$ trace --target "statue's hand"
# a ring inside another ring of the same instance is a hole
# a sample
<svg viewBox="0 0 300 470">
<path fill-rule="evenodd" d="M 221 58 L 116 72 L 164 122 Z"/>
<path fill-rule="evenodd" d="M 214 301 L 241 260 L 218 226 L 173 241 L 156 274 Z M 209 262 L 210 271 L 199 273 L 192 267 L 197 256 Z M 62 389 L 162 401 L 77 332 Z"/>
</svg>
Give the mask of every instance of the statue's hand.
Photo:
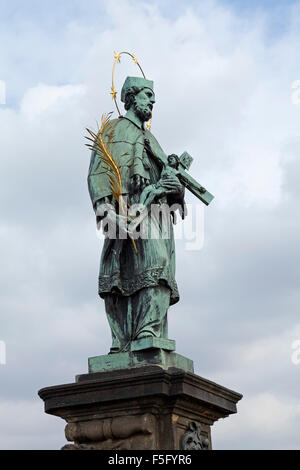
<svg viewBox="0 0 300 470">
<path fill-rule="evenodd" d="M 98 217 L 102 224 L 103 233 L 108 236 L 112 235 L 113 236 L 116 232 L 116 226 L 120 232 L 126 238 L 129 233 L 128 228 L 128 217 L 120 214 L 120 215 L 116 213 L 115 207 L 108 198 L 104 198 L 97 202 L 96 213 L 97 217 Z"/>
<path fill-rule="evenodd" d="M 164 193 L 164 189 L 161 187 L 157 187 L 154 185 L 148 185 L 143 191 L 140 197 L 140 203 L 146 206 L 150 205 L 156 197 L 157 197 L 163 194 Z"/>
<path fill-rule="evenodd" d="M 174 172 L 168 172 L 164 174 L 163 174 L 160 180 L 159 181 L 159 185 L 163 188 L 169 191 L 173 191 L 176 192 L 181 193 L 183 189 L 182 185 L 177 177 Z"/>
</svg>

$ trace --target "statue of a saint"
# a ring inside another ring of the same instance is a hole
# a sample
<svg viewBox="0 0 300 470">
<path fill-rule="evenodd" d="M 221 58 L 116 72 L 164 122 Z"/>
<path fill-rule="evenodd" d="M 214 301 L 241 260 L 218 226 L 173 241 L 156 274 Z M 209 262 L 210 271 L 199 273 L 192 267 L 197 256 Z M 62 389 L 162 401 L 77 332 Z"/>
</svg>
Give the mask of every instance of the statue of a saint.
<svg viewBox="0 0 300 470">
<path fill-rule="evenodd" d="M 125 238 L 128 219 L 118 212 L 118 202 L 114 200 L 105 165 L 93 150 L 89 169 L 88 182 L 90 195 L 95 213 L 102 204 L 109 204 L 109 218 L 115 222 L 120 236 L 105 238 L 100 264 L 99 281 L 99 295 L 104 299 L 106 312 L 112 333 L 112 346 L 109 353 L 128 351 L 132 341 L 148 336 L 167 338 L 167 314 L 169 306 L 178 302 L 179 298 L 175 275 L 175 251 L 173 230 L 171 221 L 168 237 L 162 233 L 162 220 L 158 217 L 156 221 L 157 232 L 155 237 L 136 238 L 135 242 L 136 250 L 129 236 Z M 138 77 L 127 77 L 121 92 L 121 99 L 127 112 L 124 116 L 111 121 L 114 134 L 109 147 L 112 156 L 116 159 L 121 159 L 120 169 L 122 178 L 122 192 L 129 205 L 147 201 L 152 204 L 184 207 L 184 188 L 173 170 L 178 163 L 177 156 L 173 155 L 168 158 L 150 131 L 145 128 L 145 123 L 151 118 L 155 97 L 152 81 Z M 164 216 L 174 220 L 170 213 Z M 167 162 L 163 168 L 161 161 Z M 180 213 L 184 218 L 184 210 Z M 109 138 L 104 135 L 104 140 Z"/>
</svg>

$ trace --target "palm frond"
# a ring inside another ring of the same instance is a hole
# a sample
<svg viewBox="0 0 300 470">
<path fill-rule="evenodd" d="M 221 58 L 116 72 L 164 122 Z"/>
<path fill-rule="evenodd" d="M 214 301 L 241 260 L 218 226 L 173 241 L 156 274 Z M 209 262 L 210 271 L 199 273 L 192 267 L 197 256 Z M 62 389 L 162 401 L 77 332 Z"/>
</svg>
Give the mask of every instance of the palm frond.
<svg viewBox="0 0 300 470">
<path fill-rule="evenodd" d="M 101 126 L 99 127 L 97 122 L 98 132 L 96 133 L 86 127 L 89 136 L 84 137 L 91 143 L 84 144 L 91 150 L 94 151 L 101 160 L 103 164 L 103 168 L 106 172 L 109 179 L 109 183 L 112 195 L 118 203 L 122 213 L 126 215 L 126 206 L 122 196 L 122 191 L 123 191 L 120 167 L 120 159 L 117 161 L 113 158 L 108 149 L 114 138 L 114 129 L 110 121 L 112 113 L 108 113 L 103 115 L 101 119 Z M 137 252 L 136 244 L 133 238 L 132 241 L 136 254 Z M 127 151 L 120 156 L 120 158 L 128 154 Z M 105 137 L 106 142 L 103 141 Z"/>
<path fill-rule="evenodd" d="M 96 133 L 89 129 L 87 129 L 89 136 L 85 136 L 90 143 L 86 144 L 88 148 L 95 151 L 97 156 L 101 159 L 104 164 L 104 167 L 107 173 L 113 197 L 117 200 L 123 213 L 124 213 L 124 203 L 122 199 L 122 181 L 120 169 L 120 163 L 113 158 L 108 149 L 114 137 L 114 130 L 110 121 L 111 113 L 102 116 L 100 129 L 98 125 L 98 132 Z M 106 142 L 103 141 L 105 137 Z"/>
</svg>

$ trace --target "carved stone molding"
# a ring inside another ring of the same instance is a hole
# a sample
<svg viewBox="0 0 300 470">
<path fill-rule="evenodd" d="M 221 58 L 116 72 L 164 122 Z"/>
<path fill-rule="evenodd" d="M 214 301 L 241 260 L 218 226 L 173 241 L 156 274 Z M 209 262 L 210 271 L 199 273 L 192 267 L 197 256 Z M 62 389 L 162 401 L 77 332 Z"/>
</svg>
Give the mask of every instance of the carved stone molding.
<svg viewBox="0 0 300 470">
<path fill-rule="evenodd" d="M 181 444 L 182 450 L 209 450 L 209 440 L 201 435 L 201 424 L 195 421 L 191 421 L 188 425 L 187 429 L 183 435 L 181 439 Z"/>
<path fill-rule="evenodd" d="M 175 368 L 164 369 L 158 366 L 146 366 L 107 372 L 84 374 L 77 377 L 76 382 L 42 389 L 39 394 L 45 403 L 45 412 L 59 416 L 67 421 L 66 430 L 66 438 L 70 443 L 62 448 L 68 450 L 84 449 L 119 450 L 186 450 L 211 448 L 211 427 L 215 421 L 236 412 L 236 404 L 243 396 L 190 372 Z"/>
<path fill-rule="evenodd" d="M 109 449 L 114 450 L 119 449 L 128 450 L 133 449 L 137 446 L 142 446 L 151 449 L 153 444 L 153 436 L 155 429 L 155 417 L 150 414 L 144 414 L 136 416 L 122 416 L 105 419 L 91 419 L 87 421 L 69 422 L 65 429 L 65 433 L 67 440 L 77 442 L 70 448 L 81 449 Z M 70 445 L 63 447 L 68 451 Z"/>
</svg>

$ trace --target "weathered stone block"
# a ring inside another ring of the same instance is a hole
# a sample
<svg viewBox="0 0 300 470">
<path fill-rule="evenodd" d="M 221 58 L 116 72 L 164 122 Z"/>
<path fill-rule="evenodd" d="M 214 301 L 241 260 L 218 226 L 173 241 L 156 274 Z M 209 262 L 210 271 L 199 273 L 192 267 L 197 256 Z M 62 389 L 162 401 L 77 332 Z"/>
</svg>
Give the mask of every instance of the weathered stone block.
<svg viewBox="0 0 300 470">
<path fill-rule="evenodd" d="M 131 351 L 136 351 L 152 349 L 161 349 L 171 351 L 175 351 L 175 341 L 173 340 L 162 338 L 155 337 L 151 336 L 148 336 L 131 342 L 130 349 L 131 347 Z"/>
<path fill-rule="evenodd" d="M 150 449 L 155 450 L 204 449 L 211 448 L 211 427 L 215 421 L 236 412 L 236 403 L 243 397 L 239 394 L 192 373 L 175 368 L 164 369 L 158 366 L 147 366 L 78 375 L 75 383 L 44 388 L 38 393 L 44 401 L 46 413 L 59 416 L 67 421 L 66 432 L 67 440 L 74 443 L 63 447 L 67 449 L 139 450 Z"/>
<path fill-rule="evenodd" d="M 149 342 L 149 349 L 136 350 L 129 352 L 111 354 L 92 357 L 88 359 L 89 371 L 91 373 L 122 369 L 127 369 L 139 366 L 157 365 L 167 370 L 170 367 L 176 367 L 186 371 L 194 372 L 193 361 L 174 352 L 167 351 L 163 349 L 151 346 Z"/>
</svg>

